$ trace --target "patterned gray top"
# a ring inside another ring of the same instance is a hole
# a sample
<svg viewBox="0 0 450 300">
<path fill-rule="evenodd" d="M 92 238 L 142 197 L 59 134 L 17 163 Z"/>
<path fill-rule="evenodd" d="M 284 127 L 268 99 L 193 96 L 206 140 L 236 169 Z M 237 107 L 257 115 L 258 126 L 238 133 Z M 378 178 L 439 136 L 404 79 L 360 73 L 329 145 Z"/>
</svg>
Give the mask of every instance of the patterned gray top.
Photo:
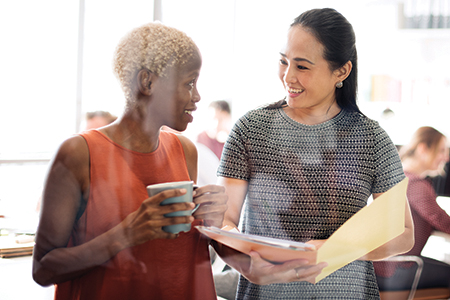
<svg viewBox="0 0 450 300">
<path fill-rule="evenodd" d="M 241 179 L 249 182 L 242 228 L 245 233 L 303 242 L 313 239 L 326 239 L 349 218 L 366 205 L 370 194 L 385 192 L 399 182 L 405 177 L 396 148 L 384 130 L 374 121 L 358 113 L 343 110 L 333 119 L 317 125 L 306 125 L 298 123 L 287 116 L 283 109 L 260 108 L 249 112 L 237 121 L 226 143 L 218 172 L 219 176 Z M 241 276 L 238 292 L 238 299 L 380 299 L 371 261 L 356 261 L 326 277 L 315 285 L 303 282 L 262 286 L 252 284 Z"/>
</svg>

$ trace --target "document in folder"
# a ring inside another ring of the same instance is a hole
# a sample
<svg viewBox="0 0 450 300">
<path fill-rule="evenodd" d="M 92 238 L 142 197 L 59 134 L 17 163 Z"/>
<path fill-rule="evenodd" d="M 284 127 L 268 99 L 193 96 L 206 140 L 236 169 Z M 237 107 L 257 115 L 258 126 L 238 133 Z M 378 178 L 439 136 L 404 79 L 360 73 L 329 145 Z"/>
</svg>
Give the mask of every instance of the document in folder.
<svg viewBox="0 0 450 300">
<path fill-rule="evenodd" d="M 406 191 L 408 178 L 405 179 L 376 199 L 369 205 L 363 208 L 354 215 L 329 237 L 325 243 L 317 251 L 313 245 L 284 240 L 232 232 L 212 227 L 197 226 L 198 230 L 206 236 L 248 255 L 252 251 L 256 251 L 265 259 L 272 262 L 282 262 L 294 259 L 305 258 L 313 264 L 327 261 L 328 265 L 316 278 L 317 282 L 349 263 L 359 258 L 398 236 L 404 232 L 406 200 Z"/>
</svg>

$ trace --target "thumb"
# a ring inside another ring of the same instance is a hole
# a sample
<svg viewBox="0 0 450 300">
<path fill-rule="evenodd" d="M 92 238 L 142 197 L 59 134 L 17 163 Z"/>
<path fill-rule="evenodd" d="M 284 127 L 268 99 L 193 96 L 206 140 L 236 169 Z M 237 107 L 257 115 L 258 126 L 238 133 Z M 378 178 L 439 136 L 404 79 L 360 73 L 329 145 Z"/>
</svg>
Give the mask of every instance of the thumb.
<svg viewBox="0 0 450 300">
<path fill-rule="evenodd" d="M 250 255 L 252 261 L 258 262 L 259 261 L 263 260 L 259 253 L 255 251 L 250 251 L 249 255 Z"/>
<path fill-rule="evenodd" d="M 259 265 L 260 266 L 269 266 L 273 264 L 268 261 L 263 259 L 258 252 L 254 251 L 251 251 L 249 254 L 251 259 L 250 262 L 251 266 Z"/>
<path fill-rule="evenodd" d="M 305 259 L 296 259 L 294 260 L 287 261 L 282 265 L 283 267 L 283 269 L 288 270 L 303 267 L 304 267 L 310 264 L 309 260 Z"/>
</svg>

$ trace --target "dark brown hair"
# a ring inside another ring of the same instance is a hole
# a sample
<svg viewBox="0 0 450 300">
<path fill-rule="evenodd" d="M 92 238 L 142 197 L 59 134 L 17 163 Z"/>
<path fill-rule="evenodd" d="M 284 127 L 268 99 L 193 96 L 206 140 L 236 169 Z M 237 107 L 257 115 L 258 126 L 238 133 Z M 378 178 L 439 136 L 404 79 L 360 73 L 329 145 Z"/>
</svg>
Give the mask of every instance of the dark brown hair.
<svg viewBox="0 0 450 300">
<path fill-rule="evenodd" d="M 338 105 L 343 109 L 354 111 L 361 113 L 356 101 L 357 95 L 357 53 L 355 43 L 355 34 L 352 26 L 343 15 L 331 8 L 324 8 L 322 9 L 313 9 L 305 12 L 295 18 L 291 26 L 300 26 L 307 30 L 323 45 L 324 49 L 323 58 L 327 60 L 332 71 L 339 69 L 349 61 L 352 63 L 352 69 L 349 75 L 345 80 L 342 88 L 336 88 L 336 100 Z M 268 106 L 270 108 L 277 108 L 287 103 L 284 99 L 274 104 Z"/>
</svg>

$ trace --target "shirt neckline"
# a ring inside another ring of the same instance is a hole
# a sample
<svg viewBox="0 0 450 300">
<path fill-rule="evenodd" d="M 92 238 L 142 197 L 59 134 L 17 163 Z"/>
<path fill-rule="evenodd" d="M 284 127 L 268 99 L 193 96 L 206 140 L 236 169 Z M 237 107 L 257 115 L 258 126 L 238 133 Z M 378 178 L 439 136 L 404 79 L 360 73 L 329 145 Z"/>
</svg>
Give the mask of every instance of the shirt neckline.
<svg viewBox="0 0 450 300">
<path fill-rule="evenodd" d="M 161 143 L 161 135 L 162 131 L 160 132 L 158 146 L 154 151 L 147 153 L 140 152 L 133 150 L 127 148 L 115 142 L 102 132 L 96 129 L 92 129 L 92 131 L 98 134 L 104 139 L 110 143 L 114 146 L 123 150 L 127 152 L 132 153 L 138 155 L 146 156 L 151 155 L 155 155 L 159 152 Z"/>
<path fill-rule="evenodd" d="M 296 121 L 289 117 L 282 107 L 278 109 L 281 116 L 289 123 L 294 126 L 306 129 L 321 129 L 332 126 L 339 122 L 346 114 L 344 109 L 340 109 L 342 110 L 335 116 L 329 120 L 326 121 L 318 124 L 310 125 L 304 124 Z"/>
</svg>

